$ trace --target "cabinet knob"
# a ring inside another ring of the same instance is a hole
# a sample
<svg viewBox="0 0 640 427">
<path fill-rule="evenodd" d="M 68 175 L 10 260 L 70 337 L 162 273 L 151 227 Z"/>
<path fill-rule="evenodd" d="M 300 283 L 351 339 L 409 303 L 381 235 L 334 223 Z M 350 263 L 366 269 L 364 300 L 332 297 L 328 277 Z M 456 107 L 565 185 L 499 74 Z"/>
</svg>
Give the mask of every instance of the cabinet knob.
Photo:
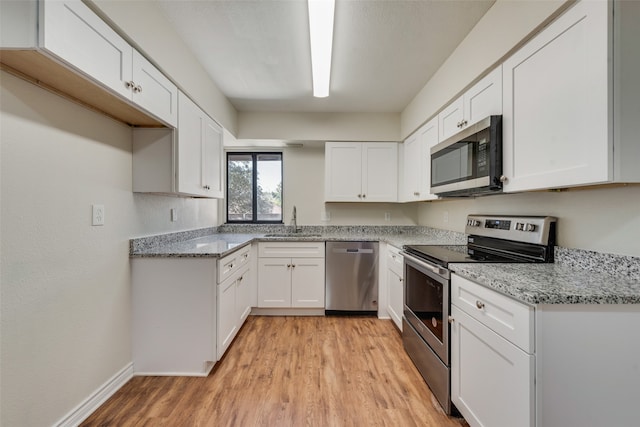
<svg viewBox="0 0 640 427">
<path fill-rule="evenodd" d="M 362 198 L 366 198 L 366 194 L 362 194 Z"/>
<path fill-rule="evenodd" d="M 450 324 L 454 322 L 455 320 L 452 316 L 448 316 L 448 323 L 450 323 Z"/>
<path fill-rule="evenodd" d="M 403 278 L 399 278 L 399 282 L 403 282 Z"/>
<path fill-rule="evenodd" d="M 137 85 L 134 89 L 134 93 L 135 92 L 139 93 L 142 92 L 142 87 L 141 85 Z"/>
<path fill-rule="evenodd" d="M 208 185 L 204 185 L 203 188 L 207 190 L 210 190 L 210 186 Z"/>
<path fill-rule="evenodd" d="M 124 83 L 126 88 L 130 89 L 135 87 L 135 83 L 132 81 L 127 81 Z"/>
<path fill-rule="evenodd" d="M 476 307 L 479 309 L 483 309 L 485 306 L 486 305 L 482 302 L 478 300 L 476 302 Z"/>
<path fill-rule="evenodd" d="M 287 264 L 287 268 L 291 268 L 293 266 L 291 264 Z"/>
<path fill-rule="evenodd" d="M 243 280 L 243 276 L 240 276 L 238 280 L 241 281 Z"/>
<path fill-rule="evenodd" d="M 500 178 L 500 182 L 502 183 L 506 183 L 508 180 L 507 176 L 503 175 L 501 175 Z"/>
<path fill-rule="evenodd" d="M 358 198 L 362 198 L 362 194 L 358 194 L 358 196 L 357 194 Z"/>
</svg>

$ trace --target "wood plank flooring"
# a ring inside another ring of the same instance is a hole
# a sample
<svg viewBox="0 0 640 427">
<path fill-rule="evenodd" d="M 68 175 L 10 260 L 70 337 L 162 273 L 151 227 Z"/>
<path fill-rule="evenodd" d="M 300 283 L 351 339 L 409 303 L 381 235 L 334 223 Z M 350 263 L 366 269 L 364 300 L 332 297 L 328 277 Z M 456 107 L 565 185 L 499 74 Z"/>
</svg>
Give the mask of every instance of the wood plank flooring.
<svg viewBox="0 0 640 427">
<path fill-rule="evenodd" d="M 272 317 L 250 316 L 223 359 L 206 378 L 180 377 L 134 377 L 81 425 L 86 426 L 363 426 L 419 426 L 458 427 L 468 425 L 460 418 L 446 417 L 402 347 L 401 336 L 390 321 L 369 317 Z"/>
</svg>

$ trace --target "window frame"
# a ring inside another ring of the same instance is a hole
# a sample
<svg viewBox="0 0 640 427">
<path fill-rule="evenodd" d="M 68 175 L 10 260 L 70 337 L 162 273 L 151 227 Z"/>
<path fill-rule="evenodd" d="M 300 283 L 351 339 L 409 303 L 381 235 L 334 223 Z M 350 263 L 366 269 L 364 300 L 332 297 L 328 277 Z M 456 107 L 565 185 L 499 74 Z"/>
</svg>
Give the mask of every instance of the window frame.
<svg viewBox="0 0 640 427">
<path fill-rule="evenodd" d="M 282 192 L 281 197 L 281 209 L 284 205 L 284 156 L 282 151 L 227 151 L 225 156 L 226 160 L 225 167 L 225 206 L 226 224 L 273 224 L 284 225 L 284 220 L 283 209 L 281 210 L 281 220 L 272 221 L 258 220 L 257 205 L 257 184 L 258 176 L 257 172 L 258 156 L 263 155 L 280 155 L 280 161 L 281 188 Z M 229 220 L 229 157 L 233 155 L 243 155 L 252 157 L 252 216 L 253 220 L 249 221 Z"/>
</svg>

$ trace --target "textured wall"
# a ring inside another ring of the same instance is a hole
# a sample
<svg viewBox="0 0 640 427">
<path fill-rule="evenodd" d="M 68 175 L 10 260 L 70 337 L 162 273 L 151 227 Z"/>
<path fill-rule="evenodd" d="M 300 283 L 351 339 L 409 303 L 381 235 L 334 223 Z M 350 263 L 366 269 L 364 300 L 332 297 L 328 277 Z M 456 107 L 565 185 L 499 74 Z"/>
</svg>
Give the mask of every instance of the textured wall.
<svg viewBox="0 0 640 427">
<path fill-rule="evenodd" d="M 217 201 L 132 194 L 131 188 L 131 129 L 5 73 L 0 72 L 1 207 L 0 211 L 1 261 L 1 425 L 22 427 L 52 425 L 131 361 L 130 324 L 130 289 L 128 239 L 135 236 L 217 225 Z M 91 227 L 91 207 L 94 203 L 106 205 L 106 224 L 100 227 Z M 171 207 L 178 208 L 180 222 L 170 223 Z"/>
</svg>

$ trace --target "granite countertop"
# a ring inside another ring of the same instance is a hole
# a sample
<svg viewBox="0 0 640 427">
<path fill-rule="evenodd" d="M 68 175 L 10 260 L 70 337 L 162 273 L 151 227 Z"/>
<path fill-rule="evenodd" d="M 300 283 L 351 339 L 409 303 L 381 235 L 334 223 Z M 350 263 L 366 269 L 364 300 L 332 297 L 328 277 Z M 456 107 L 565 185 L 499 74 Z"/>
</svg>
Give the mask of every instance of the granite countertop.
<svg viewBox="0 0 640 427">
<path fill-rule="evenodd" d="M 574 249 L 555 247 L 555 264 L 454 263 L 449 266 L 454 272 L 484 286 L 531 305 L 544 304 L 640 304 L 640 258 Z M 466 236 L 462 233 L 417 226 L 351 226 L 303 227 L 300 233 L 292 234 L 289 227 L 259 226 L 222 226 L 213 228 L 186 231 L 139 238 L 130 240 L 130 256 L 134 258 L 157 257 L 204 257 L 217 258 L 225 256 L 252 242 L 267 241 L 381 241 L 401 249 L 403 245 L 420 244 L 466 245 Z M 268 236 L 271 234 L 282 234 L 278 237 Z"/>
<path fill-rule="evenodd" d="M 342 227 L 309 227 L 298 233 L 291 233 L 286 230 L 252 227 L 228 227 L 231 232 L 218 232 L 213 229 L 206 229 L 140 238 L 131 240 L 130 247 L 130 256 L 134 258 L 155 257 L 211 257 L 216 258 L 226 256 L 245 245 L 255 241 L 377 241 L 388 243 L 399 248 L 406 244 L 466 244 L 466 237 L 461 233 L 432 229 L 425 227 L 371 227 L 361 226 L 353 227 L 346 226 Z M 251 233 L 242 233 L 247 230 L 256 231 Z"/>
<path fill-rule="evenodd" d="M 484 286 L 531 305 L 544 304 L 640 304 L 640 280 L 631 276 L 623 276 L 614 274 L 590 271 L 586 269 L 564 264 L 505 264 L 459 263 L 450 265 L 451 270 L 460 275 Z"/>
</svg>

